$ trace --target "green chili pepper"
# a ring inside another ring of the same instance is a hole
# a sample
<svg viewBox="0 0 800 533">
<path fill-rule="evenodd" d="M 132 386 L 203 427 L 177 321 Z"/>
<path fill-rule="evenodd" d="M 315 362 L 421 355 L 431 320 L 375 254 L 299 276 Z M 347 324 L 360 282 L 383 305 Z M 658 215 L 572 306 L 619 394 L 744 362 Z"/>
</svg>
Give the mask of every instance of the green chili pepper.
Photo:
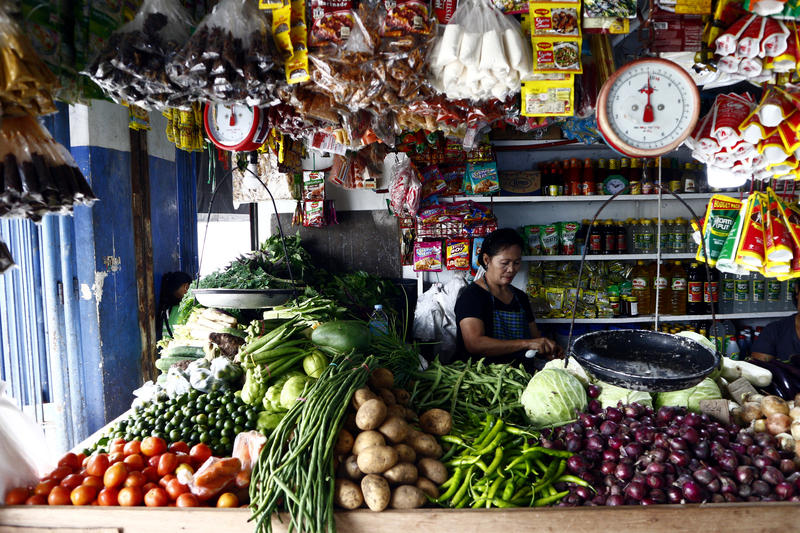
<svg viewBox="0 0 800 533">
<path fill-rule="evenodd" d="M 457 445 L 471 449 L 471 447 L 461 438 L 455 435 L 444 435 L 439 437 L 441 441 Z"/>
<path fill-rule="evenodd" d="M 506 500 L 499 498 L 495 498 L 494 500 L 493 498 L 493 503 L 496 507 L 501 508 L 511 508 L 516 507 L 514 504 Z"/>
<path fill-rule="evenodd" d="M 480 452 L 481 449 L 485 448 L 487 444 L 493 442 L 504 426 L 504 422 L 497 418 L 496 422 L 489 433 L 481 440 L 474 443 L 474 447 L 480 450 L 475 454 L 481 455 L 487 452 Z"/>
<path fill-rule="evenodd" d="M 504 454 L 503 448 L 498 447 L 495 451 L 494 459 L 489 465 L 485 471 L 484 475 L 488 477 L 488 476 L 492 475 L 499 466 Z"/>
<path fill-rule="evenodd" d="M 486 445 L 481 448 L 475 451 L 475 454 L 481 456 L 491 452 L 499 446 L 501 441 L 506 435 L 504 432 L 498 432 L 492 440 Z M 500 423 L 502 424 L 502 420 Z"/>
<path fill-rule="evenodd" d="M 559 477 L 555 482 L 570 482 L 594 490 L 594 488 L 586 481 L 576 476 L 568 474 L 564 474 Z"/>
<path fill-rule="evenodd" d="M 506 482 L 503 493 L 502 494 L 502 500 L 506 500 L 510 499 L 513 494 L 515 489 L 513 479 L 511 479 Z"/>
<path fill-rule="evenodd" d="M 487 494 L 487 500 L 493 500 L 500 486 L 503 481 L 503 478 L 498 477 L 491 485 Z"/>
<path fill-rule="evenodd" d="M 529 448 L 525 451 L 531 452 L 535 451 L 540 452 L 544 454 L 556 457 L 564 458 L 568 458 L 575 454 L 564 450 L 557 450 L 549 448 L 539 447 L 541 446 L 536 446 Z"/>
<path fill-rule="evenodd" d="M 439 503 L 443 503 L 452 497 L 460 488 L 460 484 L 464 473 L 463 469 L 459 467 L 456 470 L 454 474 L 446 483 L 450 483 L 448 490 L 439 497 L 438 500 Z"/>
<path fill-rule="evenodd" d="M 563 491 L 538 500 L 535 500 L 533 504 L 534 507 L 540 507 L 549 505 L 557 502 L 570 493 L 567 491 Z"/>
<path fill-rule="evenodd" d="M 468 488 L 470 487 L 474 469 L 472 466 L 467 473 L 465 480 L 463 482 L 453 498 L 451 503 L 456 507 L 463 500 L 465 501 Z"/>
</svg>

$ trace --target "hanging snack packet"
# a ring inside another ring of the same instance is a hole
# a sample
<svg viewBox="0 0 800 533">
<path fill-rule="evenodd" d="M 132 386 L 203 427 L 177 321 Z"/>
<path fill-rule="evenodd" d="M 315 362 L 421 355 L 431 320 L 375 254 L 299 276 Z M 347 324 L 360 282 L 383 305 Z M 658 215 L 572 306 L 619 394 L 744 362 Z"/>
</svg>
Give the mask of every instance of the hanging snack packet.
<svg viewBox="0 0 800 533">
<path fill-rule="evenodd" d="M 791 261 L 793 243 L 788 221 L 784 215 L 783 203 L 771 188 L 767 187 L 767 192 L 768 208 L 766 211 L 766 228 L 765 232 L 766 252 L 766 260 L 769 268 L 769 263 L 785 263 Z"/>
<path fill-rule="evenodd" d="M 547 36 L 581 36 L 580 11 L 580 4 L 569 3 L 536 2 L 532 0 L 529 5 L 529 10 L 531 21 L 532 36 L 536 37 Z"/>
<path fill-rule="evenodd" d="M 540 226 L 540 238 L 543 255 L 558 255 L 559 249 L 559 238 L 558 229 L 556 224 L 546 225 Z"/>
<path fill-rule="evenodd" d="M 710 267 L 714 267 L 717 263 L 719 256 L 742 206 L 742 202 L 733 198 L 721 195 L 713 195 L 708 205 L 703 226 L 703 246 L 708 257 Z M 702 247 L 697 250 L 696 259 L 702 262 L 706 262 Z"/>
<path fill-rule="evenodd" d="M 316 227 L 320 228 L 326 226 L 325 207 L 325 201 L 305 201 L 303 208 L 303 227 Z"/>
<path fill-rule="evenodd" d="M 463 193 L 463 184 L 467 166 L 463 165 L 450 165 L 442 168 L 441 170 L 443 178 L 446 184 L 446 189 L 440 194 L 443 196 L 456 196 Z"/>
<path fill-rule="evenodd" d="M 308 54 L 308 33 L 306 21 L 306 4 L 305 0 L 295 0 L 291 2 L 291 15 L 290 19 L 291 27 L 289 31 L 292 45 L 292 55 L 286 61 L 285 67 L 287 83 L 291 85 L 305 82 L 310 79 L 310 72 Z"/>
<path fill-rule="evenodd" d="M 724 243 L 717 262 L 716 267 L 720 272 L 736 274 L 742 274 L 746 272 L 744 268 L 736 263 L 736 256 L 741 238 L 744 225 L 744 220 L 746 219 L 747 203 L 743 202 L 730 231 Z"/>
<path fill-rule="evenodd" d="M 765 202 L 764 195 L 758 192 L 754 192 L 749 197 L 747 201 L 747 210 L 746 215 L 743 221 L 743 231 L 736 257 L 736 262 L 749 268 L 762 269 L 765 262 L 764 221 L 762 211 L 762 207 Z"/>
<path fill-rule="evenodd" d="M 312 23 L 309 38 L 309 43 L 312 48 L 316 48 L 331 45 L 340 45 L 347 40 L 355 24 L 352 1 L 348 0 L 310 0 L 310 7 Z"/>
<path fill-rule="evenodd" d="M 496 163 L 493 161 L 490 162 L 476 163 L 471 162 L 467 163 L 467 175 L 469 178 L 471 186 L 471 194 L 478 195 L 489 195 L 497 193 L 500 189 L 499 180 Z"/>
<path fill-rule="evenodd" d="M 536 225 L 531 225 L 523 227 L 523 237 L 527 245 L 527 255 L 541 255 L 542 253 L 540 230 L 540 226 Z"/>
<path fill-rule="evenodd" d="M 304 172 L 303 189 L 303 200 L 320 202 L 325 199 L 325 191 L 324 186 L 325 180 L 325 176 L 324 172 L 309 172 Z"/>
<path fill-rule="evenodd" d="M 560 255 L 574 255 L 576 251 L 575 244 L 575 240 L 577 232 L 581 225 L 579 222 L 562 222 L 558 224 L 558 229 L 560 249 Z"/>
<path fill-rule="evenodd" d="M 425 241 L 415 243 L 414 254 L 414 264 L 413 268 L 415 272 L 424 271 L 438 272 L 442 271 L 442 241 Z"/>
<path fill-rule="evenodd" d="M 401 264 L 404 266 L 410 266 L 414 264 L 414 243 L 416 239 L 416 227 L 414 217 L 400 217 L 401 243 L 400 253 L 401 257 Z"/>
<path fill-rule="evenodd" d="M 447 270 L 469 270 L 470 266 L 470 262 L 469 239 L 448 239 L 446 243 L 446 266 Z"/>
<path fill-rule="evenodd" d="M 480 254 L 482 253 L 482 246 L 484 241 L 484 237 L 473 237 L 470 249 L 470 264 L 472 272 L 476 272 L 480 266 L 479 261 Z"/>
<path fill-rule="evenodd" d="M 422 187 L 421 198 L 423 201 L 432 196 L 438 195 L 444 192 L 447 188 L 447 184 L 440 171 L 438 166 L 432 165 L 422 170 Z"/>
</svg>

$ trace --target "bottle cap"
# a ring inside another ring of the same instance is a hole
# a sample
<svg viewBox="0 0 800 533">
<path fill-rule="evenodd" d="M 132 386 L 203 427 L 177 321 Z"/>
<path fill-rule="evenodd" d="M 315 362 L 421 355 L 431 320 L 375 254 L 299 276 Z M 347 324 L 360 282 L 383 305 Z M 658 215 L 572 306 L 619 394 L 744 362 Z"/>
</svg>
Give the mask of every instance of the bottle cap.
<svg viewBox="0 0 800 533">
<path fill-rule="evenodd" d="M 375 304 L 374 307 L 375 310 L 382 310 L 383 308 L 382 304 Z"/>
</svg>

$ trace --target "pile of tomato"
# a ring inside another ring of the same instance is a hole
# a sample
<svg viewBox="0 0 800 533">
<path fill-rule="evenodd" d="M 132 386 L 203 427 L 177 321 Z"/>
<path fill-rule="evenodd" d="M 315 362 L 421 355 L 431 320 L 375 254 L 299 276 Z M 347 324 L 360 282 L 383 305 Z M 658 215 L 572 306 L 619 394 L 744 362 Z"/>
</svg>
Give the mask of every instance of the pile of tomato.
<svg viewBox="0 0 800 533">
<path fill-rule="evenodd" d="M 250 474 L 244 471 L 237 478 L 233 492 L 225 492 L 209 500 L 202 501 L 177 477 L 183 469 L 192 475 L 213 453 L 208 445 L 200 443 L 190 448 L 184 441 L 168 444 L 160 437 L 146 437 L 140 441 L 117 439 L 110 444 L 108 453 L 98 453 L 87 457 L 83 454 L 68 453 L 61 458 L 56 468 L 32 487 L 19 487 L 11 489 L 5 496 L 5 505 L 73 505 L 77 506 L 94 505 L 104 506 L 193 507 L 202 506 L 237 507 L 246 502 Z"/>
</svg>

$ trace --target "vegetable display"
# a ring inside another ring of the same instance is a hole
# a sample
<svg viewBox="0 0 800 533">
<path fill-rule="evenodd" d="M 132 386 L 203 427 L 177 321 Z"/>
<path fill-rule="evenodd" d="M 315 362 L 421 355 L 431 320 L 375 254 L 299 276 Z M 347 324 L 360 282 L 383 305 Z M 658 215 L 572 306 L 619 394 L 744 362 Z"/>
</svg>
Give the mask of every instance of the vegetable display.
<svg viewBox="0 0 800 533">
<path fill-rule="evenodd" d="M 722 395 L 716 383 L 711 378 L 706 378 L 700 383 L 692 388 L 677 391 L 660 393 L 656 395 L 655 407 L 658 408 L 664 406 L 677 406 L 686 407 L 691 411 L 696 412 L 700 412 L 699 401 L 706 400 L 722 399 Z"/>
<path fill-rule="evenodd" d="M 580 381 L 567 371 L 553 368 L 540 371 L 533 376 L 521 396 L 521 402 L 532 426 L 536 428 L 550 427 L 562 425 L 574 420 L 576 411 L 584 411 L 588 402 L 586 392 Z"/>
</svg>

